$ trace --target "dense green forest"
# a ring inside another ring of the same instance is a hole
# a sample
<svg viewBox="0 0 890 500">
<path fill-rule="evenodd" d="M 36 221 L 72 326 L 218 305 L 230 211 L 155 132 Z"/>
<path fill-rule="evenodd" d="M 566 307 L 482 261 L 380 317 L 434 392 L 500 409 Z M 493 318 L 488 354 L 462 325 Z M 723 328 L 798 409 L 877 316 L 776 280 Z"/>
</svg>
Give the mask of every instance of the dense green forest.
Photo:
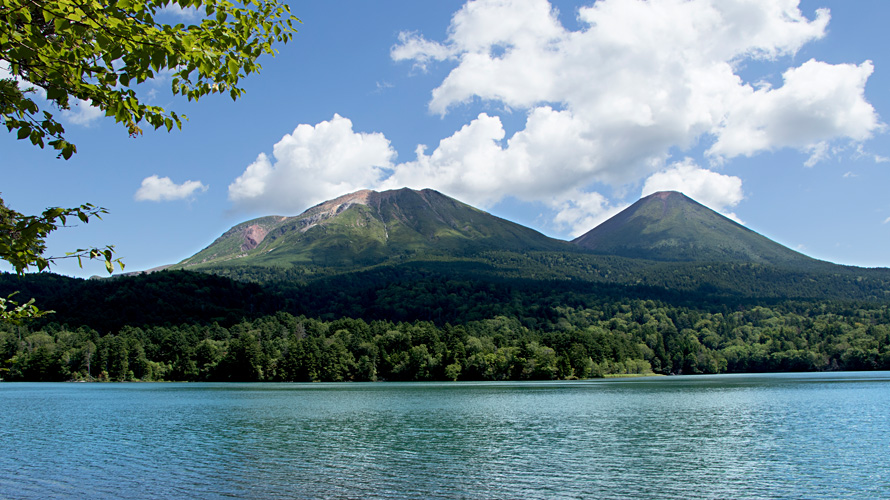
<svg viewBox="0 0 890 500">
<path fill-rule="evenodd" d="M 24 298 L 33 297 L 57 313 L 26 325 L 0 325 L 0 378 L 7 380 L 79 380 L 304 381 L 570 379 L 622 374 L 686 374 L 739 372 L 890 369 L 890 307 L 883 301 L 760 298 L 712 289 L 675 290 L 647 285 L 624 285 L 551 278 L 540 280 L 511 278 L 507 272 L 486 274 L 477 262 L 464 269 L 451 263 L 447 272 L 432 265 L 390 268 L 311 281 L 278 281 L 263 286 L 205 274 L 172 271 L 110 280 L 79 280 L 44 274 L 24 277 L 1 276 L 0 293 L 18 289 Z"/>
<path fill-rule="evenodd" d="M 396 281 L 412 281 L 432 276 L 494 282 L 508 280 L 543 283 L 558 283 L 557 289 L 571 282 L 577 287 L 639 286 L 674 294 L 706 295 L 719 298 L 829 300 L 857 300 L 890 302 L 890 269 L 865 269 L 814 261 L 802 267 L 783 267 L 741 262 L 665 262 L 566 252 L 538 252 L 489 251 L 465 258 L 442 257 L 436 260 L 426 257 L 400 263 L 345 270 L 321 266 L 263 266 L 235 265 L 203 268 L 202 272 L 212 273 L 241 281 L 308 291 L 305 295 L 311 295 L 310 284 L 315 288 L 328 286 L 353 287 L 355 283 L 390 283 Z"/>
</svg>

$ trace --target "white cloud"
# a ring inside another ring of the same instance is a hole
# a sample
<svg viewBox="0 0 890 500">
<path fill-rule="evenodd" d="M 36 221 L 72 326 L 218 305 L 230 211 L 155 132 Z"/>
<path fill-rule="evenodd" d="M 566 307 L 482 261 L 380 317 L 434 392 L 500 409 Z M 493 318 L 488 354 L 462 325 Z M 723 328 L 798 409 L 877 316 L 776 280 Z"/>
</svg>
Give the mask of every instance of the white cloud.
<svg viewBox="0 0 890 500">
<path fill-rule="evenodd" d="M 866 158 L 870 158 L 876 163 L 886 163 L 890 162 L 890 158 L 876 154 L 871 153 L 866 151 L 862 143 L 858 143 L 860 144 L 856 144 L 855 151 L 853 155 L 854 159 Z M 882 129 L 886 128 L 882 126 Z"/>
<path fill-rule="evenodd" d="M 381 93 L 386 90 L 394 88 L 394 85 L 386 81 L 378 81 L 375 86 L 376 86 L 375 92 L 377 93 Z"/>
<path fill-rule="evenodd" d="M 198 191 L 203 192 L 207 190 L 207 186 L 198 181 L 189 180 L 181 184 L 176 184 L 168 177 L 161 178 L 157 175 L 153 175 L 142 180 L 141 186 L 134 195 L 135 201 L 154 201 L 156 202 L 177 200 L 190 198 Z"/>
<path fill-rule="evenodd" d="M 821 141 L 804 148 L 811 156 L 805 161 L 804 166 L 808 167 L 812 167 L 825 160 L 830 156 L 829 144 L 825 141 Z"/>
<path fill-rule="evenodd" d="M 424 147 L 417 147 L 417 160 L 396 166 L 391 176 L 381 183 L 380 187 L 385 189 L 402 187 L 423 188 L 428 187 L 440 190 L 472 204 L 484 206 L 495 202 L 502 198 L 504 192 L 501 185 L 506 181 L 502 175 L 507 167 L 504 151 L 499 142 L 504 138 L 505 133 L 500 119 L 483 113 L 450 137 L 443 139 L 432 153 L 427 155 Z"/>
<path fill-rule="evenodd" d="M 166 5 L 158 10 L 158 14 L 167 14 L 186 21 L 194 21 L 199 19 L 202 17 L 197 8 L 191 7 L 184 8 L 179 5 L 171 2 L 170 4 Z"/>
<path fill-rule="evenodd" d="M 554 207 L 557 211 L 554 221 L 558 226 L 568 227 L 570 237 L 577 237 L 589 231 L 618 213 L 625 209 L 629 205 L 623 204 L 612 207 L 606 197 L 598 193 L 586 193 L 578 191 L 571 195 L 561 203 L 554 203 Z"/>
<path fill-rule="evenodd" d="M 33 91 L 26 96 L 31 97 L 37 96 L 42 99 L 46 99 L 46 92 L 43 88 L 34 86 L 21 78 L 12 74 L 10 68 L 10 64 L 6 61 L 0 60 L 0 79 L 13 79 L 21 90 L 28 89 Z"/>
<path fill-rule="evenodd" d="M 874 109 L 864 98 L 864 88 L 867 80 L 874 70 L 869 60 L 860 65 L 830 64 L 811 60 L 798 67 L 787 70 L 784 75 L 784 85 L 777 89 L 764 89 L 748 92 L 728 108 L 725 121 L 716 132 L 718 139 L 708 152 L 714 156 L 734 157 L 740 155 L 751 156 L 760 152 L 786 147 L 800 148 L 813 154 L 805 165 L 811 166 L 825 158 L 830 140 L 844 138 L 856 141 L 863 141 L 871 137 L 873 132 L 882 128 Z"/>
<path fill-rule="evenodd" d="M 286 214 L 297 213 L 312 205 L 349 192 L 377 186 L 394 159 L 395 153 L 387 139 L 380 133 L 356 133 L 350 120 L 335 114 L 332 120 L 321 122 L 314 126 L 302 124 L 273 146 L 273 160 L 263 153 L 229 186 L 229 199 L 241 209 L 269 211 Z"/>
<path fill-rule="evenodd" d="M 71 98 L 69 103 L 70 108 L 61 111 L 61 117 L 68 122 L 77 125 L 88 126 L 95 121 L 104 116 L 104 112 L 97 107 L 92 106 L 90 100 L 83 100 L 75 98 Z M 31 84 L 14 75 L 10 72 L 9 63 L 5 61 L 0 61 L 0 79 L 12 79 L 16 81 L 21 89 L 33 89 L 33 92 L 27 96 L 32 98 L 36 97 L 45 101 L 47 92 L 42 88 Z"/>
<path fill-rule="evenodd" d="M 593 185 L 608 185 L 620 192 L 645 181 L 648 187 L 674 182 L 691 196 L 725 213 L 742 199 L 741 180 L 682 162 L 668 166 L 673 153 L 701 146 L 714 163 L 788 147 L 808 152 L 811 165 L 841 150 L 846 143 L 864 141 L 882 126 L 872 106 L 864 98 L 864 87 L 873 70 L 871 62 L 834 65 L 812 60 L 795 67 L 782 67 L 784 83 L 776 88 L 760 83 L 770 75 L 755 75 L 746 83 L 739 70 L 752 60 L 769 62 L 770 72 L 808 43 L 824 37 L 831 15 L 822 8 L 809 20 L 801 13 L 796 0 L 600 0 L 578 10 L 579 30 L 565 29 L 548 0 L 471 0 L 453 15 L 446 40 L 428 40 L 418 32 L 403 32 L 391 50 L 392 60 L 410 62 L 423 69 L 433 64 L 452 65 L 446 77 L 432 91 L 428 110 L 442 116 L 456 107 L 480 101 L 498 104 L 489 108 L 525 111 L 525 125 L 510 136 L 495 112 L 482 113 L 434 147 L 417 146 L 415 160 L 394 164 L 395 153 L 383 134 L 356 134 L 348 119 L 339 117 L 314 125 L 302 125 L 276 145 L 272 159 L 262 153 L 229 188 L 229 197 L 238 207 L 291 212 L 358 188 L 431 187 L 483 208 L 509 196 L 550 206 L 556 214 L 553 224 L 578 232 L 622 206 L 593 191 Z M 334 157 L 349 153 L 349 162 Z"/>
<path fill-rule="evenodd" d="M 414 61 L 415 67 L 425 70 L 431 61 L 439 61 L 447 59 L 451 56 L 451 50 L 439 43 L 426 41 L 422 36 L 412 32 L 401 32 L 398 37 L 400 43 L 392 47 L 391 52 L 391 58 L 396 61 L 409 60 Z"/>
<path fill-rule="evenodd" d="M 642 197 L 661 191 L 678 191 L 706 206 L 725 215 L 730 218 L 739 222 L 738 217 L 728 210 L 743 200 L 742 180 L 737 177 L 722 174 L 698 167 L 692 160 L 687 158 L 683 161 L 672 165 L 666 169 L 650 176 L 644 183 L 641 194 Z"/>
<path fill-rule="evenodd" d="M 67 122 L 84 126 L 89 126 L 97 120 L 103 117 L 105 113 L 99 107 L 92 106 L 91 101 L 72 98 L 69 109 L 62 110 L 62 116 Z"/>
<path fill-rule="evenodd" d="M 601 0 L 577 12 L 582 28 L 573 32 L 560 25 L 555 9 L 545 0 L 469 0 L 453 17 L 447 38 L 441 42 L 428 40 L 418 33 L 402 33 L 391 57 L 425 66 L 437 61 L 455 66 L 432 93 L 428 108 L 438 115 L 476 99 L 528 110 L 527 126 L 509 138 L 492 140 L 489 127 L 474 127 L 489 143 L 487 157 L 507 159 L 474 166 L 475 176 L 500 178 L 489 198 L 511 194 L 526 198 L 534 191 L 541 200 L 597 183 L 620 185 L 637 182 L 664 167 L 673 147 L 684 150 L 702 141 L 715 141 L 708 154 L 717 163 L 734 157 L 789 147 L 812 152 L 808 164 L 824 159 L 832 142 L 842 140 L 864 141 L 881 126 L 873 108 L 864 98 L 864 85 L 872 71 L 871 63 L 833 65 L 812 60 L 784 72 L 784 85 L 777 88 L 743 81 L 736 70 L 752 59 L 778 62 L 778 58 L 795 54 L 802 46 L 825 35 L 830 16 L 826 9 L 817 10 L 814 19 L 807 19 L 798 8 L 798 0 Z M 461 181 L 456 153 L 451 152 L 450 185 Z M 435 151 L 424 169 L 436 174 Z M 547 161 L 554 152 L 567 162 Z M 551 142 L 558 135 L 558 147 Z"/>
<path fill-rule="evenodd" d="M 888 218 L 884 220 L 883 224 L 887 224 L 890 223 L 890 217 L 888 217 Z"/>
<path fill-rule="evenodd" d="M 500 118 L 483 113 L 449 137 L 441 140 L 437 148 L 428 154 L 423 146 L 417 149 L 417 160 L 396 165 L 391 175 L 379 186 L 386 189 L 404 186 L 417 188 L 428 187 L 440 190 L 474 205 L 485 207 L 491 206 L 509 195 L 524 201 L 539 201 L 559 205 L 569 192 L 576 192 L 578 184 L 585 184 L 590 172 L 596 170 L 600 164 L 591 154 L 596 151 L 578 131 L 576 119 L 569 111 L 556 111 L 546 106 L 531 111 L 527 118 L 526 127 L 505 141 L 506 134 Z"/>
</svg>

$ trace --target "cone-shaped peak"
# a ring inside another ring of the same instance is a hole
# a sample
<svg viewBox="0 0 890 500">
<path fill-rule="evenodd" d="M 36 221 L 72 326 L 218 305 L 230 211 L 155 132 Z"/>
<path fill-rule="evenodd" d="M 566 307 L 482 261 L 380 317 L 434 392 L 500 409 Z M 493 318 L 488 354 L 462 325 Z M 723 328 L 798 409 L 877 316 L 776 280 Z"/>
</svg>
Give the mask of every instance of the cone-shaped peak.
<svg viewBox="0 0 890 500">
<path fill-rule="evenodd" d="M 735 222 L 676 191 L 664 191 L 654 193 L 642 199 L 572 242 L 595 253 L 668 261 L 684 261 L 749 262 L 779 265 L 805 265 L 816 261 L 781 245 Z"/>
</svg>

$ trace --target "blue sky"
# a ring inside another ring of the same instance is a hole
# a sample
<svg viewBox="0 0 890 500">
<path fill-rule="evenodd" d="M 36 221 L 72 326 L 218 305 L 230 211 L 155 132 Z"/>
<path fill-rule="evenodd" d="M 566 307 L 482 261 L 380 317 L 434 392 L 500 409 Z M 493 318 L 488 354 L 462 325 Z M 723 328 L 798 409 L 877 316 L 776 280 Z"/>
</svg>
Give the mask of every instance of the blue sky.
<svg viewBox="0 0 890 500">
<path fill-rule="evenodd" d="M 131 139 L 123 128 L 82 106 L 64 115 L 63 123 L 79 152 L 67 162 L 4 133 L 0 138 L 3 177 L 0 193 L 10 207 L 26 213 L 90 202 L 110 210 L 104 220 L 61 230 L 48 241 L 53 256 L 84 246 L 113 244 L 131 272 L 177 262 L 204 248 L 231 226 L 259 215 L 295 215 L 314 204 L 358 189 L 431 188 L 554 237 L 568 239 L 581 234 L 651 191 L 675 188 L 783 244 L 817 258 L 858 266 L 890 267 L 890 147 L 885 120 L 890 114 L 890 60 L 887 56 L 890 3 L 879 0 L 605 0 L 593 1 L 496 0 L 418 2 L 414 0 L 375 2 L 330 0 L 290 4 L 303 23 L 291 43 L 279 46 L 278 57 L 262 59 L 263 71 L 245 80 L 246 96 L 236 102 L 214 95 L 192 103 L 172 97 L 163 78 L 139 89 L 148 101 L 189 116 L 181 132 L 149 132 Z M 104 273 L 100 263 L 78 267 L 65 261 L 53 270 L 78 277 Z M 172 23 L 189 13 L 164 13 Z"/>
</svg>

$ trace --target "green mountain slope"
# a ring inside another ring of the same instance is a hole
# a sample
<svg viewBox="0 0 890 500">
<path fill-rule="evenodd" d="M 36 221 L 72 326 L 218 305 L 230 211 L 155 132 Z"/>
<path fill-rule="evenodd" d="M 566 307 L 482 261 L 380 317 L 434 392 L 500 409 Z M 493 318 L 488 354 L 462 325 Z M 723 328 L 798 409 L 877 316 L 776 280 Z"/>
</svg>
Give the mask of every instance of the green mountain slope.
<svg viewBox="0 0 890 500">
<path fill-rule="evenodd" d="M 403 189 L 383 192 L 359 191 L 318 205 L 295 217 L 264 217 L 237 225 L 202 251 L 173 268 L 210 272 L 241 281 L 281 285 L 304 303 L 315 303 L 315 294 L 340 310 L 348 304 L 358 306 L 360 295 L 374 296 L 380 288 L 409 276 L 444 276 L 483 281 L 508 279 L 651 287 L 669 292 L 700 293 L 723 300 L 733 297 L 870 300 L 890 299 L 890 270 L 842 266 L 812 259 L 780 245 L 675 192 L 658 193 L 641 200 L 572 243 L 549 238 L 533 230 L 496 217 L 431 190 Z M 318 292 L 322 280 L 330 284 L 333 296 L 350 289 L 341 300 Z"/>
<path fill-rule="evenodd" d="M 465 258 L 489 250 L 514 251 L 545 250 L 573 251 L 572 246 L 566 242 L 549 238 L 531 229 L 496 217 L 432 190 L 416 191 L 408 188 L 384 192 L 358 191 L 318 205 L 295 217 L 270 216 L 248 221 L 233 227 L 205 249 L 173 267 L 188 269 L 227 268 L 246 266 L 311 266 L 346 269 L 366 267 L 386 262 L 397 262 L 419 257 Z"/>
<path fill-rule="evenodd" d="M 573 241 L 577 245 L 593 253 L 661 261 L 690 262 L 739 262 L 798 268 L 816 268 L 831 264 L 815 260 L 781 245 L 721 215 L 678 192 L 658 192 L 638 201 L 623 211 Z"/>
</svg>

